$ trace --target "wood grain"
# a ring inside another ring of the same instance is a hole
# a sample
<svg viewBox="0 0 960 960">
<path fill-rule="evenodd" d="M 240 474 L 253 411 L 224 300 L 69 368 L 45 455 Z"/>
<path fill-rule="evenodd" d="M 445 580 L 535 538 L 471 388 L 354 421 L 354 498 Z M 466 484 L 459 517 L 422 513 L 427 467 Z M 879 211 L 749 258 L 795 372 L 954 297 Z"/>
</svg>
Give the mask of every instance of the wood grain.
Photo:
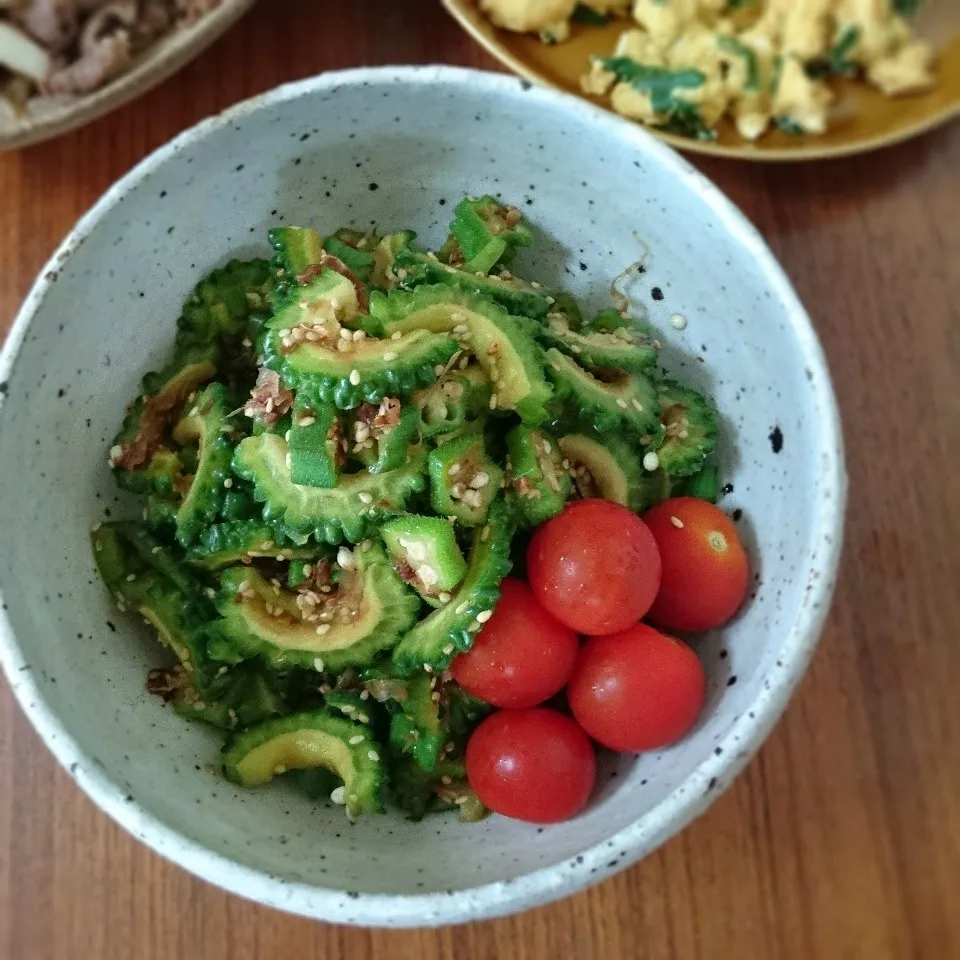
<svg viewBox="0 0 960 960">
<path fill-rule="evenodd" d="M 516 918 L 438 931 L 399 933 L 357 931 L 298 920 L 247 904 L 193 879 L 138 845 L 93 808 L 49 757 L 0 683 L 0 956 L 7 960 L 62 958 L 252 960 L 259 958 L 523 960 L 670 960 L 719 957 L 894 960 L 956 956 L 960 935 L 955 893 L 960 885 L 960 642 L 960 247 L 960 129 L 955 125 L 913 143 L 862 158 L 774 169 L 697 161 L 758 224 L 789 272 L 818 324 L 835 376 L 847 433 L 852 492 L 847 547 L 833 615 L 808 677 L 782 723 L 749 769 L 703 818 L 647 861 L 573 899 Z M 196 64 L 145 98 L 65 139 L 0 159 L 0 332 L 7 327 L 38 269 L 65 232 L 108 185 L 154 147 L 207 114 L 287 80 L 355 64 L 440 61 L 491 66 L 431 3 L 288 0 L 285 4 L 262 3 Z"/>
</svg>

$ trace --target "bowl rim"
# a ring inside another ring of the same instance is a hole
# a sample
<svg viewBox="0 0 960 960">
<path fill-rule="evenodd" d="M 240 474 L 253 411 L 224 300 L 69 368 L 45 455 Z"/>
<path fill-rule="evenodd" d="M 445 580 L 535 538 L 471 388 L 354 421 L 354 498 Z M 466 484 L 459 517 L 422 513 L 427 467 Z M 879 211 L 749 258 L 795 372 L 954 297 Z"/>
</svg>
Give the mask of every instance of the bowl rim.
<svg viewBox="0 0 960 960">
<path fill-rule="evenodd" d="M 400 66 L 340 70 L 282 86 L 241 103 L 190 128 L 150 154 L 113 185 L 78 222 L 41 271 L 18 314 L 0 354 L 0 382 L 8 380 L 31 322 L 42 306 L 56 273 L 122 198 L 185 147 L 262 109 L 346 86 L 478 87 L 493 97 L 526 98 L 533 109 L 539 104 L 557 107 L 595 126 L 598 133 L 662 166 L 693 188 L 762 269 L 784 305 L 820 414 L 822 453 L 819 467 L 821 492 L 813 559 L 819 576 L 811 579 L 797 620 L 783 642 L 778 668 L 719 744 L 682 784 L 639 819 L 571 860 L 546 866 L 510 880 L 487 883 L 448 894 L 348 894 L 341 889 L 287 881 L 235 861 L 181 835 L 133 801 L 98 762 L 86 756 L 45 699 L 25 660 L 4 607 L 0 604 L 0 662 L 18 702 L 53 755 L 99 808 L 150 848 L 195 875 L 242 897 L 312 919 L 365 926 L 415 927 L 456 923 L 504 915 L 566 896 L 610 876 L 646 856 L 703 812 L 751 759 L 778 720 L 812 657 L 830 605 L 841 550 L 847 485 L 840 419 L 825 357 L 811 322 L 786 276 L 756 229 L 723 193 L 685 159 L 641 128 L 582 100 L 508 75 L 447 66 Z M 608 845 L 611 841 L 626 853 L 611 867 Z M 0 416 L 6 397 L 0 392 Z"/>
<path fill-rule="evenodd" d="M 257 0 L 221 0 L 220 5 L 207 13 L 194 23 L 161 36 L 136 58 L 131 68 L 97 90 L 52 104 L 45 112 L 0 120 L 0 151 L 8 151 L 39 143 L 67 133 L 94 121 L 137 98 L 173 75 L 217 40 L 251 8 Z"/>
</svg>

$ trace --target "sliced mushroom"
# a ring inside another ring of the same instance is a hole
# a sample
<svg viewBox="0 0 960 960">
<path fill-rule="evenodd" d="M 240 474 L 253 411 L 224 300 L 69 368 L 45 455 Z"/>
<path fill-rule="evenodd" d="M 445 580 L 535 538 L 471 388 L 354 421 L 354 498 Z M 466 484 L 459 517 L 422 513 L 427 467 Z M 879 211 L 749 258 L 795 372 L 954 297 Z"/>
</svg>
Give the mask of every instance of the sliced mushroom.
<svg viewBox="0 0 960 960">
<path fill-rule="evenodd" d="M 48 52 L 25 33 L 9 23 L 0 21 L 0 64 L 14 73 L 28 78 L 38 84 L 42 84 L 49 75 L 52 65 L 52 60 Z"/>
</svg>

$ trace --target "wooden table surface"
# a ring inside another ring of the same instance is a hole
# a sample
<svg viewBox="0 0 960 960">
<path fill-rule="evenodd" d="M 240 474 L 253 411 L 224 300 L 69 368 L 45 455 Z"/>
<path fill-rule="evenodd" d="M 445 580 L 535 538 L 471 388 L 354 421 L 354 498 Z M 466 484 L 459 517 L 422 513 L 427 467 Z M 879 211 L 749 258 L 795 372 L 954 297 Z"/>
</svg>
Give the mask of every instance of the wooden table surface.
<svg viewBox="0 0 960 960">
<path fill-rule="evenodd" d="M 430 960 L 608 960 L 712 958 L 881 959 L 960 956 L 960 635 L 960 125 L 866 157 L 800 166 L 759 166 L 696 161 L 760 227 L 796 284 L 824 339 L 844 416 L 851 482 L 847 547 L 833 613 L 812 668 L 781 724 L 744 774 L 705 816 L 649 859 L 583 895 L 515 918 L 437 931 L 369 932 L 313 923 L 250 905 L 194 879 L 133 841 L 86 800 L 48 755 L 0 680 L 0 956 L 5 960 L 163 960 L 283 958 Z M 149 95 L 74 135 L 0 159 L 0 335 L 6 329 L 35 274 L 79 214 L 144 155 L 188 125 L 243 98 L 321 70 L 361 64 L 438 61 L 493 67 L 432 3 L 289 0 L 262 4 L 196 63 Z"/>
</svg>

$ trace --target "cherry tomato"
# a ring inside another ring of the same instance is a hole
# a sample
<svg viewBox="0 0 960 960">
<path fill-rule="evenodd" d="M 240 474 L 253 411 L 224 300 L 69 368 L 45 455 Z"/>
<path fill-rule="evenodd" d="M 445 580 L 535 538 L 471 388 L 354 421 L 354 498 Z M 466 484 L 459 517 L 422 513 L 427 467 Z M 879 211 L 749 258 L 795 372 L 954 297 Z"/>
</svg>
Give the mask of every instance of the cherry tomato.
<svg viewBox="0 0 960 960">
<path fill-rule="evenodd" d="M 748 587 L 749 573 L 747 557 L 733 522 L 716 506 L 700 499 L 682 497 L 664 501 L 643 516 L 659 546 L 663 570 L 660 589 L 648 615 L 652 621 L 670 630 L 697 632 L 714 628 L 728 621 L 741 605 Z"/>
<path fill-rule="evenodd" d="M 567 691 L 570 707 L 578 723 L 596 741 L 613 750 L 632 752 L 656 749 L 676 742 L 692 727 L 705 700 L 706 680 L 702 665 L 691 647 L 644 624 L 638 624 L 621 633 L 589 639 L 581 649 Z"/>
<path fill-rule="evenodd" d="M 572 817 L 586 806 L 595 783 L 596 763 L 594 748 L 586 734 L 566 715 L 552 709 L 540 708 L 500 711 L 485 719 L 476 729 L 467 744 L 466 767 L 469 784 L 486 807 L 503 815 L 534 823 L 554 823 Z"/>
<path fill-rule="evenodd" d="M 536 597 L 546 609 L 564 624 L 584 634 L 599 635 L 614 633 L 635 623 L 646 614 L 655 597 L 660 583 L 661 567 L 656 541 L 642 520 L 630 510 L 613 502 L 599 499 L 587 499 L 572 503 L 536 531 L 528 548 L 527 567 L 530 583 Z"/>
<path fill-rule="evenodd" d="M 506 708 L 532 707 L 559 693 L 569 678 L 580 646 L 576 633 L 560 623 L 537 602 L 529 586 L 519 580 L 508 578 L 502 584 L 501 597 L 490 620 L 482 628 L 469 652 L 458 655 L 450 665 L 454 678 L 466 691 L 494 706 Z"/>
</svg>

